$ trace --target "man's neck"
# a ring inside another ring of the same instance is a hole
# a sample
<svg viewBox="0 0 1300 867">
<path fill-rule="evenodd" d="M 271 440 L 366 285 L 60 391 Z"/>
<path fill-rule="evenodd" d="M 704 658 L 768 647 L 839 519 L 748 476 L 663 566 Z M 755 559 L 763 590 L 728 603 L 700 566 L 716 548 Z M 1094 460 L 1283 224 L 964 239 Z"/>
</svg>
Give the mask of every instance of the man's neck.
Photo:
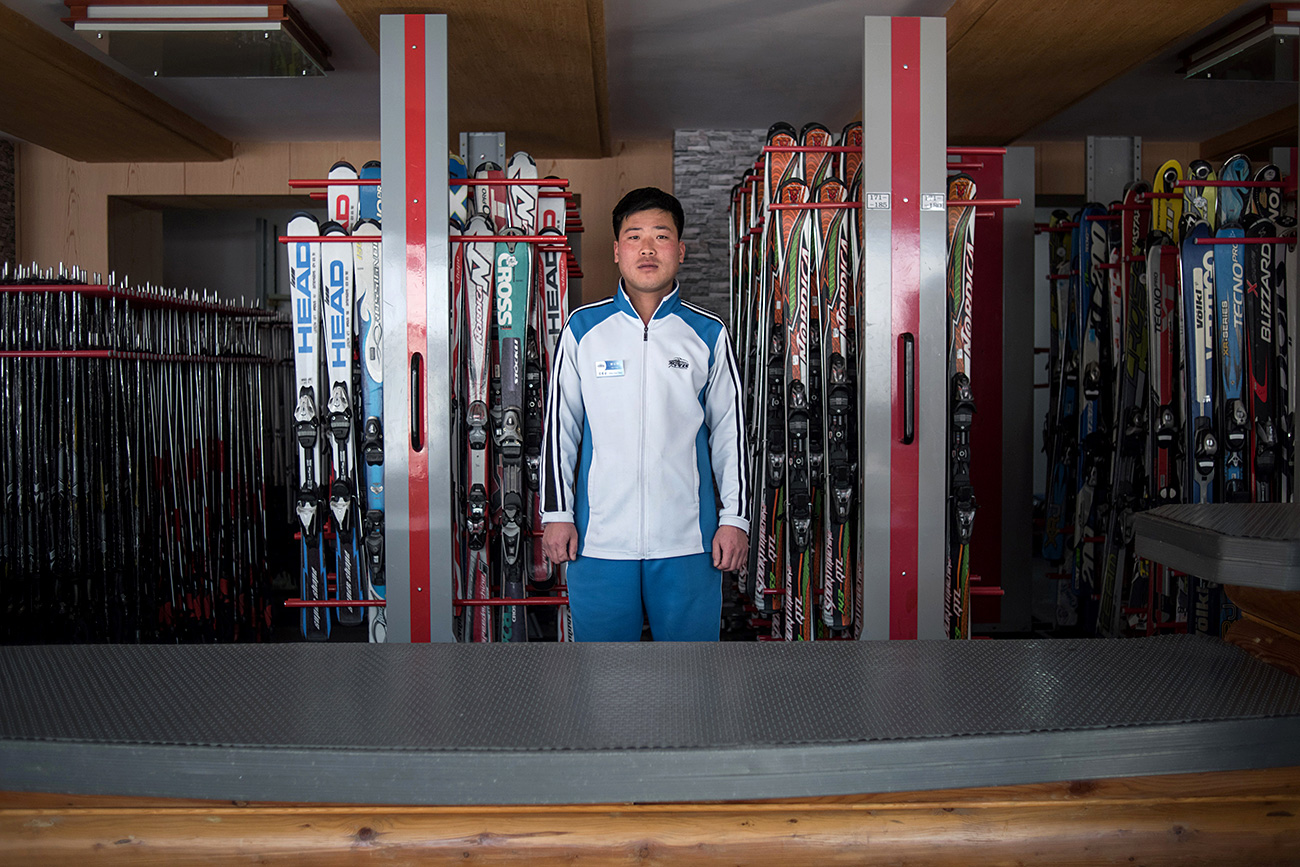
<svg viewBox="0 0 1300 867">
<path fill-rule="evenodd" d="M 654 293 L 636 292 L 630 291 L 624 285 L 624 291 L 629 301 L 643 322 L 648 325 L 661 304 L 662 300 L 672 292 L 674 287 L 671 285 L 665 289 Z"/>
</svg>

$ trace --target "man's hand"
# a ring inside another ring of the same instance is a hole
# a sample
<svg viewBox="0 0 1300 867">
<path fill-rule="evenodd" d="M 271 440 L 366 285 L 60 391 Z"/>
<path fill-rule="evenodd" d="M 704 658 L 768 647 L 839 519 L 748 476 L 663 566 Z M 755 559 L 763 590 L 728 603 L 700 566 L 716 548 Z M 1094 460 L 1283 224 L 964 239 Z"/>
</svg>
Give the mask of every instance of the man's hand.
<svg viewBox="0 0 1300 867">
<path fill-rule="evenodd" d="M 578 548 L 578 536 L 575 524 L 567 522 L 552 522 L 544 525 L 542 541 L 543 551 L 550 562 L 554 564 L 568 562 L 576 559 Z"/>
<path fill-rule="evenodd" d="M 747 533 L 734 526 L 720 525 L 717 530 L 712 542 L 713 566 L 724 572 L 739 570 L 748 560 L 749 545 Z"/>
</svg>

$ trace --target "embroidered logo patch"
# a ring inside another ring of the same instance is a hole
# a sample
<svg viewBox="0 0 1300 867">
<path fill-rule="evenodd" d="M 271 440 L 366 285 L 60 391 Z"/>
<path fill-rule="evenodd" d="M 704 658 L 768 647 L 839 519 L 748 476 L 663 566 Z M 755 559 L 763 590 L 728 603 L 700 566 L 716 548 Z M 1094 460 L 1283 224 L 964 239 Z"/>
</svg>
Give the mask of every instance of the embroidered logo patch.
<svg viewBox="0 0 1300 867">
<path fill-rule="evenodd" d="M 674 357 L 668 361 L 668 366 L 673 369 L 689 369 L 689 362 L 682 358 L 678 357 Z"/>
<path fill-rule="evenodd" d="M 623 360 L 607 360 L 596 362 L 596 377 L 620 377 L 624 375 L 624 369 Z"/>
</svg>

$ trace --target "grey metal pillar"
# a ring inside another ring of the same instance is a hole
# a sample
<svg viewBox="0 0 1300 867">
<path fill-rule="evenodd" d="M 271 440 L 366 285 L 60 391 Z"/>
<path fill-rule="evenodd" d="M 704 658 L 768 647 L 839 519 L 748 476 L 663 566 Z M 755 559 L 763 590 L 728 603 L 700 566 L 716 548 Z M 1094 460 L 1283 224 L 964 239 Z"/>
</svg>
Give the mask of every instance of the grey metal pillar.
<svg viewBox="0 0 1300 867">
<path fill-rule="evenodd" d="M 452 641 L 452 516 L 450 395 L 447 78 L 447 27 L 445 15 L 382 15 L 381 20 L 381 153 L 386 201 L 383 228 L 386 547 L 388 640 L 398 642 Z"/>
<path fill-rule="evenodd" d="M 1003 469 L 1000 578 L 1003 591 L 1000 622 L 987 627 L 995 631 L 1028 632 L 1032 623 L 1032 588 L 1031 584 L 1033 475 L 1035 450 L 1034 381 L 1034 242 L 1035 159 L 1032 147 L 1009 147 L 1003 159 L 1003 197 L 1021 199 L 1023 206 L 1005 209 L 1002 216 L 1003 271 L 1002 290 L 1002 465 Z"/>
<path fill-rule="evenodd" d="M 943 638 L 947 388 L 946 223 L 946 24 L 943 18 L 872 17 L 864 19 L 863 301 L 858 320 L 862 339 L 859 355 L 862 570 L 863 592 L 862 638 Z"/>
</svg>

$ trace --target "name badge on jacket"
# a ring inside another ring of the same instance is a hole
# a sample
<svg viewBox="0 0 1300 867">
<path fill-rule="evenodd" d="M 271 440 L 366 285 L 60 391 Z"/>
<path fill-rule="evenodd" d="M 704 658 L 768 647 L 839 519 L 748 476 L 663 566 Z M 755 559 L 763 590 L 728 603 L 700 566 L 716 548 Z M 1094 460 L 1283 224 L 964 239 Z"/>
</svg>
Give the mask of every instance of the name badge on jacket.
<svg viewBox="0 0 1300 867">
<path fill-rule="evenodd" d="M 624 375 L 624 369 L 623 360 L 607 360 L 596 362 L 596 378 L 609 377 L 620 377 Z"/>
</svg>

